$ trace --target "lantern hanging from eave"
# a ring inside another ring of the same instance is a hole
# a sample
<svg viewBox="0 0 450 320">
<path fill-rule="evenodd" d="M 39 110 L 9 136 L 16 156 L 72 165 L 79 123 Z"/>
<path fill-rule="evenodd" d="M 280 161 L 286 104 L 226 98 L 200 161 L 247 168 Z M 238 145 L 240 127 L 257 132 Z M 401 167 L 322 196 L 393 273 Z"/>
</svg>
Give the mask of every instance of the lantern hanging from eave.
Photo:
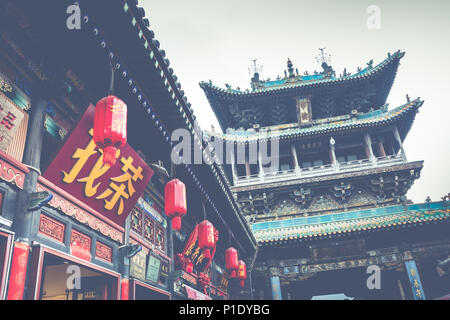
<svg viewBox="0 0 450 320">
<path fill-rule="evenodd" d="M 240 286 L 243 287 L 244 287 L 244 282 L 247 277 L 247 271 L 245 262 L 243 260 L 239 260 L 238 263 L 238 273 L 237 277 L 240 281 Z"/>
<path fill-rule="evenodd" d="M 236 277 L 236 273 L 238 269 L 238 253 L 236 249 L 232 247 L 229 247 L 225 252 L 225 258 L 226 268 L 229 273 L 231 278 L 235 278 Z"/>
<path fill-rule="evenodd" d="M 127 105 L 120 99 L 112 95 L 108 95 L 97 102 L 94 121 L 93 134 L 93 139 L 97 147 L 103 150 L 103 164 L 114 165 L 116 161 L 116 156 L 117 150 L 124 146 L 127 141 Z"/>
<path fill-rule="evenodd" d="M 198 244 L 199 248 L 203 251 L 203 256 L 206 260 L 211 258 L 211 250 L 214 248 L 215 242 L 214 226 L 208 220 L 204 220 L 199 224 L 198 229 Z"/>
<path fill-rule="evenodd" d="M 187 211 L 186 198 L 186 188 L 184 183 L 177 179 L 173 179 L 166 184 L 165 189 L 165 211 L 167 216 L 172 219 L 172 230 L 181 230 L 181 217 L 185 215 Z"/>
</svg>

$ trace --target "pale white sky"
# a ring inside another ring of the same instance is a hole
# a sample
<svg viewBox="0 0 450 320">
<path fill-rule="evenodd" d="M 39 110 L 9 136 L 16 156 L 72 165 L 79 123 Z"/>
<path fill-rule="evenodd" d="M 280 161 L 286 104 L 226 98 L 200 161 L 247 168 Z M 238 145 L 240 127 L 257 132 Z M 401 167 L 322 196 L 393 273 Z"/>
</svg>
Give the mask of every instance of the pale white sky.
<svg viewBox="0 0 450 320">
<path fill-rule="evenodd" d="M 393 52 L 399 49 L 406 52 L 401 64 L 389 97 L 390 109 L 406 102 L 406 93 L 413 99 L 420 96 L 425 101 L 405 142 L 405 149 L 409 161 L 425 160 L 421 176 L 408 193 L 408 198 L 422 203 L 428 194 L 435 202 L 450 191 L 450 128 L 450 109 L 448 93 L 450 93 L 450 61 L 448 57 L 450 48 L 450 1 L 446 0 L 377 0 L 310 0 L 278 0 L 274 1 L 238 0 L 219 1 L 215 0 L 140 0 L 140 5 L 144 7 L 151 26 L 166 53 L 187 97 L 192 104 L 202 129 L 210 129 L 211 123 L 219 130 L 218 123 L 198 82 L 211 79 L 216 85 L 224 86 L 225 82 L 242 89 L 249 88 L 250 78 L 248 70 L 253 58 L 263 65 L 262 77 L 274 79 L 283 74 L 288 56 L 300 72 L 321 70 L 315 58 L 323 46 L 332 55 L 331 63 L 338 75 L 346 67 L 348 71 L 354 73 L 359 65 L 362 69 L 373 58 L 374 66 L 387 57 L 387 52 Z M 381 29 L 369 30 L 366 23 L 370 16 L 366 9 L 371 5 L 377 5 L 381 11 Z"/>
</svg>

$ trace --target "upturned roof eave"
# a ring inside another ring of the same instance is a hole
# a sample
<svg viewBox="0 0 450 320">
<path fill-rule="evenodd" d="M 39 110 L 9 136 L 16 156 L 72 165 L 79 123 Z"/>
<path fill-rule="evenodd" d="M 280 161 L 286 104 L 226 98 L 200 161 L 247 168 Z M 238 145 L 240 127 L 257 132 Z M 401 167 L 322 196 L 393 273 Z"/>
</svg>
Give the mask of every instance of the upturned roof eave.
<svg viewBox="0 0 450 320">
<path fill-rule="evenodd" d="M 202 81 L 199 85 L 206 92 L 208 92 L 213 95 L 219 95 L 233 99 L 237 99 L 242 98 L 247 99 L 262 96 L 269 94 L 292 93 L 303 89 L 320 88 L 330 85 L 338 84 L 347 85 L 358 81 L 362 81 L 370 79 L 378 75 L 382 72 L 386 70 L 388 66 L 395 64 L 391 75 L 394 79 L 400 59 L 406 54 L 404 52 L 398 51 L 371 69 L 366 69 L 354 75 L 336 78 L 331 78 L 301 82 L 293 84 L 287 84 L 280 86 L 269 87 L 261 89 L 257 89 L 250 91 L 245 91 L 223 88 L 216 86 L 211 82 Z"/>
<path fill-rule="evenodd" d="M 407 226 L 415 227 L 418 224 L 429 223 L 433 223 L 437 221 L 449 221 L 450 217 L 450 208 L 443 202 L 438 202 L 434 203 L 426 203 L 409 205 L 407 210 L 401 211 L 391 214 L 380 215 L 365 219 L 358 218 L 338 221 L 343 227 L 328 231 L 324 229 L 331 223 L 324 223 L 304 225 L 302 227 L 310 229 L 290 234 L 284 231 L 288 228 L 275 228 L 271 231 L 281 233 L 278 235 L 256 236 L 257 240 L 260 245 L 268 245 L 282 243 L 287 243 L 292 240 L 301 241 L 313 240 L 338 236 L 350 235 L 357 233 L 365 233 L 373 231 L 380 231 L 392 228 Z M 353 225 L 349 225 L 353 222 L 357 222 Z M 252 232 L 258 234 L 258 230 Z"/>
<path fill-rule="evenodd" d="M 424 101 L 419 99 L 419 98 L 409 103 L 387 112 L 385 115 L 389 115 L 389 118 L 377 118 L 375 117 L 353 122 L 351 121 L 344 121 L 341 125 L 325 127 L 321 126 L 317 126 L 317 128 L 312 130 L 305 130 L 297 127 L 298 132 L 285 132 L 281 131 L 278 135 L 268 133 L 265 135 L 258 133 L 246 136 L 241 136 L 233 134 L 225 134 L 206 131 L 207 135 L 212 136 L 237 143 L 255 143 L 259 141 L 272 139 L 289 140 L 295 140 L 306 137 L 319 136 L 327 134 L 350 132 L 355 130 L 366 129 L 388 126 L 404 119 L 408 114 L 417 113 L 418 109 L 423 105 Z M 403 135 L 402 138 L 404 140 L 414 120 L 414 116 L 405 120 L 409 121 L 406 125 L 408 129 Z"/>
</svg>

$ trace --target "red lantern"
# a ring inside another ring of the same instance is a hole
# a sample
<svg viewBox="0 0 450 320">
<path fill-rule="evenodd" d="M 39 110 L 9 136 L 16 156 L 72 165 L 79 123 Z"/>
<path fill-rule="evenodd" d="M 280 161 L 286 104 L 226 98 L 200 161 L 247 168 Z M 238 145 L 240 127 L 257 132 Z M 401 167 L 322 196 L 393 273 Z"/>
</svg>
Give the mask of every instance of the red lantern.
<svg viewBox="0 0 450 320">
<path fill-rule="evenodd" d="M 237 250 L 232 247 L 229 247 L 225 252 L 225 256 L 226 268 L 230 273 L 231 278 L 235 278 L 236 276 L 236 272 L 238 269 L 238 254 Z"/>
<path fill-rule="evenodd" d="M 185 215 L 187 211 L 186 198 L 186 189 L 184 183 L 177 179 L 173 179 L 166 184 L 165 189 L 165 211 L 167 216 L 172 219 L 172 230 L 181 230 L 181 217 Z"/>
<path fill-rule="evenodd" d="M 214 227 L 208 220 L 204 220 L 199 224 L 198 229 L 198 244 L 201 250 L 203 250 L 203 256 L 206 260 L 211 258 L 211 254 L 210 250 L 214 248 L 215 242 Z"/>
<path fill-rule="evenodd" d="M 114 96 L 110 95 L 97 102 L 94 121 L 93 134 L 93 139 L 97 147 L 103 150 L 103 163 L 113 167 L 116 161 L 116 151 L 127 143 L 127 106 L 123 101 Z"/>
<path fill-rule="evenodd" d="M 244 281 L 247 277 L 247 271 L 245 262 L 241 260 L 239 260 L 238 265 L 238 275 L 237 277 L 240 281 L 240 286 L 243 287 L 244 287 Z"/>
</svg>

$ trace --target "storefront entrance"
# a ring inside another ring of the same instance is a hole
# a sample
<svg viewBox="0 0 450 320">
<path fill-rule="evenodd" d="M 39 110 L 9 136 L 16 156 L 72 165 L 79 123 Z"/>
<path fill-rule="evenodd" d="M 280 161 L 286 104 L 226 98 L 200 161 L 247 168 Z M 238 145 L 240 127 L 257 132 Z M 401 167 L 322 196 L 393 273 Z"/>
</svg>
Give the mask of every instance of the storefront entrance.
<svg viewBox="0 0 450 320">
<path fill-rule="evenodd" d="M 45 300 L 114 300 L 118 299 L 118 292 L 119 276 L 110 271 L 92 264 L 46 248 L 39 247 L 32 249 L 38 251 L 33 253 L 33 257 L 38 263 L 32 266 L 37 277 L 34 299 Z"/>
<path fill-rule="evenodd" d="M 134 300 L 170 300 L 170 294 L 167 292 L 163 290 L 155 288 L 149 285 L 148 285 L 136 280 L 132 280 L 131 284 L 135 293 L 130 296 L 134 297 Z"/>
<path fill-rule="evenodd" d="M 10 260 L 13 235 L 5 232 L 0 232 L 0 300 L 5 299 L 7 282 L 8 277 Z"/>
<path fill-rule="evenodd" d="M 384 299 L 393 300 L 401 300 L 402 298 L 399 291 L 398 282 L 402 274 L 395 271 L 382 271 L 380 275 L 380 288 L 369 289 L 367 283 L 367 279 L 371 275 L 367 273 L 366 268 L 353 268 L 351 269 L 319 272 L 307 280 L 299 281 L 293 281 L 282 286 L 283 299 L 302 300 L 318 299 L 323 298 L 327 299 L 372 300 Z"/>
</svg>

